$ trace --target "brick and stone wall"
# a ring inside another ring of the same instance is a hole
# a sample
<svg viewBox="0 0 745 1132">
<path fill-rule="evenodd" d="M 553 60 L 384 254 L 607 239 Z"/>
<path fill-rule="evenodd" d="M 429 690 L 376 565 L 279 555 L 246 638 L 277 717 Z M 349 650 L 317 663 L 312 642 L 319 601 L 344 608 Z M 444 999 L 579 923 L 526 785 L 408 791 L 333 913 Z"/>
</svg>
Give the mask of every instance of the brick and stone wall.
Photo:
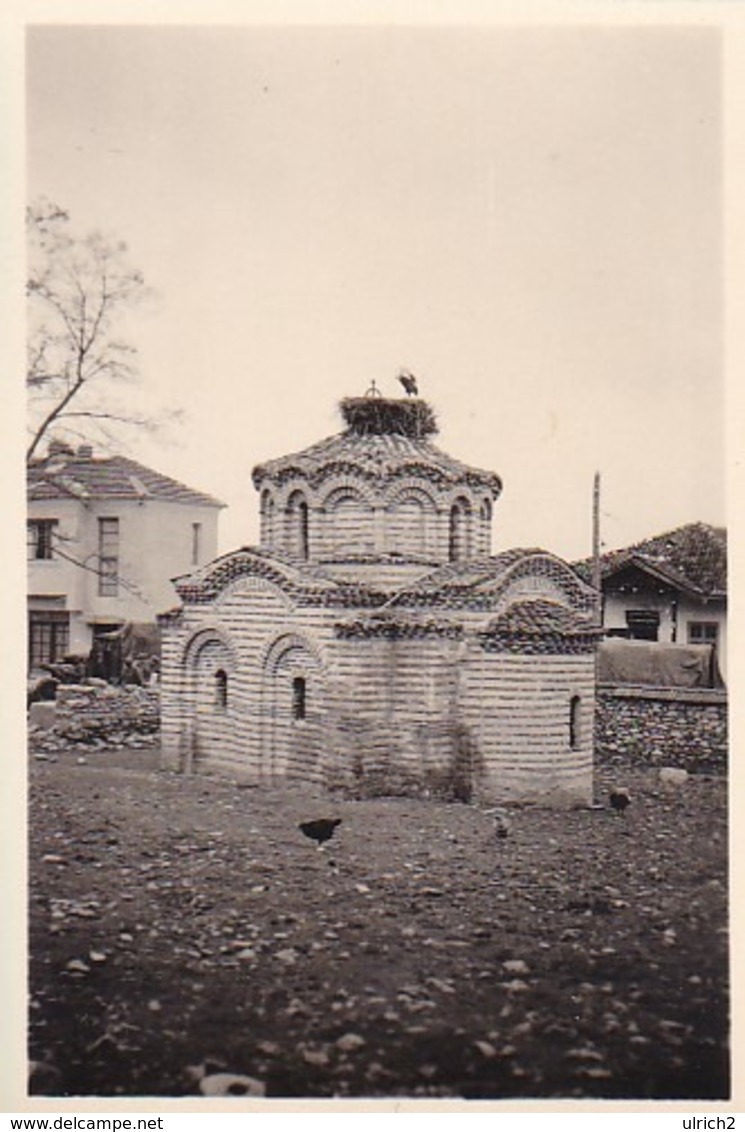
<svg viewBox="0 0 745 1132">
<path fill-rule="evenodd" d="M 116 687 L 101 682 L 81 685 L 60 685 L 57 690 L 56 702 L 42 706 L 53 709 L 53 715 L 44 721 L 45 725 L 38 735 L 33 736 L 32 745 L 37 748 L 54 750 L 59 745 L 91 745 L 107 747 L 148 745 L 156 740 L 160 719 L 160 697 L 158 688 L 145 688 L 132 686 Z M 33 729 L 33 717 L 29 723 Z"/>
<path fill-rule="evenodd" d="M 595 721 L 596 761 L 598 765 L 631 765 L 647 767 L 676 766 L 694 773 L 725 773 L 728 765 L 728 722 L 726 694 L 707 690 L 615 688 L 602 687 L 598 688 Z"/>
<path fill-rule="evenodd" d="M 163 626 L 163 745 L 166 764 L 177 770 L 221 773 L 259 782 L 285 778 L 364 793 L 415 793 L 462 798 L 563 797 L 580 800 L 591 797 L 595 632 L 585 640 L 575 622 L 586 623 L 596 597 L 564 563 L 549 554 L 517 550 L 488 559 L 493 503 L 502 491 L 499 476 L 456 462 L 427 440 L 437 431 L 433 411 L 423 402 L 371 396 L 342 402 L 346 432 L 253 469 L 253 483 L 261 493 L 262 545 L 228 555 L 176 585 L 184 610 Z M 526 603 L 535 616 L 493 627 L 491 621 L 505 606 Z M 555 625 L 541 623 L 558 609 L 564 612 Z"/>
<path fill-rule="evenodd" d="M 594 655 L 526 655 L 490 652 L 480 649 L 471 658 L 466 674 L 463 716 L 481 759 L 481 789 L 485 797 L 500 799 L 518 798 L 551 801 L 589 801 L 592 792 L 594 688 Z"/>
<path fill-rule="evenodd" d="M 265 579 L 241 578 L 228 585 L 213 606 L 189 606 L 164 634 L 163 694 L 163 743 L 166 765 L 177 770 L 217 773 L 256 782 L 285 778 L 346 790 L 353 794 L 421 794 L 467 800 L 473 797 L 498 800 L 521 797 L 583 800 L 591 795 L 594 660 L 592 651 L 568 652 L 568 642 L 546 638 L 549 654 L 489 651 L 474 630 L 486 623 L 482 614 L 465 633 L 459 619 L 426 614 L 350 615 L 347 610 L 293 604 L 281 590 Z M 304 718 L 293 718 L 293 684 L 303 680 Z M 227 682 L 225 702 L 220 702 L 219 672 Z"/>
</svg>

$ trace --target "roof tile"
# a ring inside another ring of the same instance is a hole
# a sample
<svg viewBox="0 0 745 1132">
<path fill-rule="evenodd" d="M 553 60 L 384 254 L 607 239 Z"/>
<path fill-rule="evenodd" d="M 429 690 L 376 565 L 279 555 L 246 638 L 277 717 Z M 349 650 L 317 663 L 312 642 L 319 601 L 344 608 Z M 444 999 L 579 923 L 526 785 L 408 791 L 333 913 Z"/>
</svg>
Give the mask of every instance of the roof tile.
<svg viewBox="0 0 745 1132">
<path fill-rule="evenodd" d="M 102 458 L 87 458 L 76 455 L 57 456 L 34 461 L 27 471 L 27 494 L 29 500 L 70 498 L 113 499 L 141 499 L 146 498 L 183 504 L 223 507 L 223 503 L 208 494 L 198 491 L 124 456 L 118 455 Z"/>
<path fill-rule="evenodd" d="M 601 555 L 601 572 L 604 579 L 631 565 L 647 566 L 663 576 L 673 585 L 707 596 L 724 596 L 727 588 L 727 544 L 726 529 L 695 522 L 627 547 Z M 575 569 L 584 577 L 589 577 L 592 565 L 590 559 L 575 564 Z"/>
</svg>

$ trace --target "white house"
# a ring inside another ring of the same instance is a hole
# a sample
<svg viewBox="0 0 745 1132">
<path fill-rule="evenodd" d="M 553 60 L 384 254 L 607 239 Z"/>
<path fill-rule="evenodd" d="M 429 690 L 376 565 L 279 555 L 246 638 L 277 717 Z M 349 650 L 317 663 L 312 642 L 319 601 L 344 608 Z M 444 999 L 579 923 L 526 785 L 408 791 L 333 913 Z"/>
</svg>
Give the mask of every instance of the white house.
<svg viewBox="0 0 745 1132">
<path fill-rule="evenodd" d="M 114 630 L 127 621 L 150 622 L 175 602 L 176 594 L 170 579 L 214 559 L 217 549 L 217 525 L 221 502 L 123 456 L 95 457 L 89 445 L 73 449 L 54 441 L 46 457 L 33 462 L 27 473 L 29 668 L 69 654 L 88 653 L 95 634 Z"/>
<path fill-rule="evenodd" d="M 685 645 L 713 645 L 721 673 L 726 675 L 727 595 L 727 555 L 726 530 L 699 522 L 695 522 L 640 542 L 630 547 L 606 553 L 600 558 L 603 597 L 603 625 L 606 636 Z M 589 580 L 591 567 L 587 560 L 577 566 L 578 571 Z"/>
</svg>

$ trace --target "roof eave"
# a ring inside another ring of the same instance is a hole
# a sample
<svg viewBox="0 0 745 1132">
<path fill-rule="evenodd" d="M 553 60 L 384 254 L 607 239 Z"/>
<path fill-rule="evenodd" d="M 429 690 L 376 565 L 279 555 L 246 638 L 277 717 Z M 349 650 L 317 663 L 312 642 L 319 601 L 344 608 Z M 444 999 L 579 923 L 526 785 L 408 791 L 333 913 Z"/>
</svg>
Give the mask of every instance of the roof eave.
<svg viewBox="0 0 745 1132">
<path fill-rule="evenodd" d="M 663 565 L 651 561 L 640 555 L 631 554 L 602 570 L 602 578 L 603 582 L 631 566 L 635 567 L 643 572 L 673 588 L 693 597 L 701 599 L 709 599 L 726 596 L 726 591 L 708 591 L 673 571 L 668 571 Z"/>
</svg>

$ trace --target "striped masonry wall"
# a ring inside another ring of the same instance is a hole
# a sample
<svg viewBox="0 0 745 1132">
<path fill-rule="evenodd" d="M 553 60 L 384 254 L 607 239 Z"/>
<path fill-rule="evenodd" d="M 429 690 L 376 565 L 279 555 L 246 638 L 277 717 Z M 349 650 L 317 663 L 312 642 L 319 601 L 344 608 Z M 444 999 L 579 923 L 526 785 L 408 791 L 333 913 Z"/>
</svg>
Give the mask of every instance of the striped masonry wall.
<svg viewBox="0 0 745 1132">
<path fill-rule="evenodd" d="M 442 564 L 486 556 L 490 552 L 493 489 L 479 472 L 453 482 L 435 468 L 397 470 L 379 477 L 349 462 L 318 473 L 281 468 L 261 480 L 261 553 L 238 552 L 182 586 L 183 611 L 163 622 L 162 730 L 165 765 L 179 771 L 222 774 L 247 782 L 287 780 L 364 793 L 419 794 L 457 798 L 590 800 L 592 789 L 594 661 L 592 650 L 557 639 L 520 642 L 481 638 L 499 607 L 539 595 L 585 613 L 588 594 L 563 563 L 539 554 L 472 593 L 453 586 L 453 599 L 426 590 L 382 625 L 365 619 L 378 602 Z M 326 578 L 363 583 L 378 592 L 332 591 Z M 304 571 L 281 563 L 288 554 Z"/>
<path fill-rule="evenodd" d="M 374 553 L 422 556 L 446 563 L 453 554 L 460 559 L 490 553 L 492 509 L 490 500 L 481 490 L 467 486 L 436 485 L 424 479 L 409 478 L 373 487 L 366 478 L 349 473 L 335 476 L 312 488 L 302 476 L 284 481 L 280 489 L 264 487 L 261 499 L 261 548 L 313 561 Z"/>
<path fill-rule="evenodd" d="M 594 695 L 594 654 L 571 655 L 523 655 L 472 650 L 468 660 L 463 701 L 463 717 L 482 759 L 481 793 L 491 799 L 523 798 L 591 801 L 592 791 Z M 569 721 L 575 711 L 574 736 Z"/>
</svg>

